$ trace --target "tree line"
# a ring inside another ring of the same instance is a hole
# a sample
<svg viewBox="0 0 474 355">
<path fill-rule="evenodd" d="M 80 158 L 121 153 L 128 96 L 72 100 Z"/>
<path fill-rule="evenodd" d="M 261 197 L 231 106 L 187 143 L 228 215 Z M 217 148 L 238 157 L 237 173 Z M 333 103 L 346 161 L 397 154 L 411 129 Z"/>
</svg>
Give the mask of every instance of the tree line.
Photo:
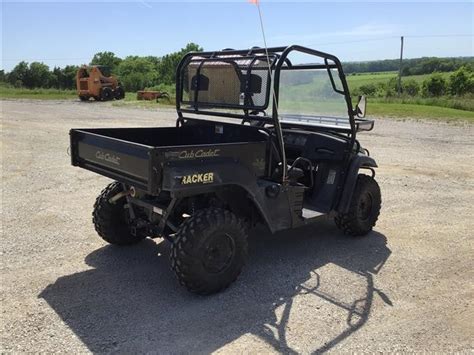
<svg viewBox="0 0 474 355">
<path fill-rule="evenodd" d="M 90 65 L 103 65 L 108 66 L 113 74 L 117 75 L 121 83 L 124 87 L 126 91 L 134 91 L 141 90 L 148 87 L 155 87 L 159 85 L 173 85 L 175 82 L 175 73 L 177 65 L 184 54 L 190 51 L 203 51 L 202 47 L 194 43 L 190 43 L 180 50 L 180 51 L 168 54 L 162 57 L 152 56 L 128 56 L 123 59 L 115 55 L 115 53 L 107 51 L 96 53 L 91 60 Z M 76 84 L 75 77 L 79 66 L 73 65 L 68 65 L 63 68 L 55 67 L 51 70 L 46 64 L 38 62 L 29 63 L 22 61 L 15 66 L 10 72 L 0 71 L 0 81 L 8 83 L 16 87 L 39 88 L 75 89 Z"/>
<path fill-rule="evenodd" d="M 408 59 L 404 59 L 402 65 L 402 75 L 405 76 L 413 75 L 430 74 L 436 72 L 449 72 L 454 71 L 463 66 L 470 66 L 474 71 L 474 57 L 436 58 L 438 57 L 421 57 L 423 58 Z M 350 62 L 344 63 L 344 72 L 348 74 L 357 73 L 379 72 L 390 71 L 398 71 L 399 69 L 400 63 L 398 59 L 389 59 L 385 60 L 381 60 L 362 62 Z"/>
</svg>

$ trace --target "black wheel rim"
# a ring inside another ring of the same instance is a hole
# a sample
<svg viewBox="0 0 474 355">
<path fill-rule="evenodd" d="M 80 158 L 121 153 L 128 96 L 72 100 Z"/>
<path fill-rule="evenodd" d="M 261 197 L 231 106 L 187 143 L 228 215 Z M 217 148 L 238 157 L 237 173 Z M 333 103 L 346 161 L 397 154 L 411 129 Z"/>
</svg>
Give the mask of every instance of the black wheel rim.
<svg viewBox="0 0 474 355">
<path fill-rule="evenodd" d="M 235 251 L 235 244 L 233 238 L 229 234 L 225 233 L 226 234 L 217 234 L 211 237 L 206 244 L 203 261 L 203 265 L 206 270 L 210 273 L 219 273 L 227 269 L 230 265 L 234 257 Z"/>
<path fill-rule="evenodd" d="M 370 217 L 372 210 L 373 204 L 373 200 L 371 194 L 367 193 L 362 195 L 359 201 L 358 206 L 358 218 L 364 221 L 366 220 Z"/>
</svg>

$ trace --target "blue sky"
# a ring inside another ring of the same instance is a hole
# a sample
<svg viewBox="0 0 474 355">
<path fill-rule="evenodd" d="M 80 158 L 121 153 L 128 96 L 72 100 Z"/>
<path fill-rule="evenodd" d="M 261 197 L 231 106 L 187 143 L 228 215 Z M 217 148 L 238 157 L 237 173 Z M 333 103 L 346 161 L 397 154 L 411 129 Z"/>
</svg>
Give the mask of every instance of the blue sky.
<svg viewBox="0 0 474 355">
<path fill-rule="evenodd" d="M 117 2 L 70 1 L 42 2 L 2 2 L 2 69 L 10 70 L 19 60 L 41 61 L 52 67 L 89 62 L 95 52 L 108 50 L 122 57 L 129 55 L 153 55 L 160 56 L 183 47 L 189 42 L 198 43 L 208 51 L 227 47 L 240 48 L 263 45 L 256 6 L 245 1 L 183 1 L 165 2 L 138 0 Z M 399 54 L 399 36 L 405 35 L 405 57 L 410 58 L 424 56 L 474 56 L 474 6 L 472 2 L 386 2 L 382 1 L 362 2 L 319 1 L 299 2 L 261 1 L 268 45 L 302 44 L 335 54 L 345 61 L 397 58 Z"/>
</svg>

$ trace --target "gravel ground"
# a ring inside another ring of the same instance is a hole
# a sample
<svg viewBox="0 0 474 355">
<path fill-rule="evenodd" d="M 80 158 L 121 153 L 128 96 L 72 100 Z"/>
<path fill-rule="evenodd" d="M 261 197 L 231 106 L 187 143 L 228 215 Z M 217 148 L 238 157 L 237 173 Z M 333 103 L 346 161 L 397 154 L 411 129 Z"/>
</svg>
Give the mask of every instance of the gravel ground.
<svg viewBox="0 0 474 355">
<path fill-rule="evenodd" d="M 354 240 L 340 235 L 330 220 L 323 220 L 312 227 L 270 235 L 264 229 L 253 231 L 250 243 L 250 260 L 239 280 L 225 292 L 209 297 L 193 296 L 179 286 L 168 265 L 169 246 L 161 240 L 147 240 L 137 246 L 121 248 L 106 245 L 96 234 L 91 223 L 92 204 L 108 179 L 71 166 L 67 152 L 70 128 L 174 125 L 175 113 L 171 110 L 156 111 L 113 107 L 109 104 L 41 101 L 0 101 L 2 108 L 2 180 L 1 307 L 1 352 L 115 352 L 190 353 L 283 352 L 287 353 L 334 352 L 441 352 L 472 351 L 474 347 L 474 260 L 473 256 L 474 126 L 409 121 L 379 120 L 373 132 L 360 134 L 361 141 L 379 161 L 378 178 L 383 196 L 383 209 L 375 231 L 366 237 Z"/>
</svg>

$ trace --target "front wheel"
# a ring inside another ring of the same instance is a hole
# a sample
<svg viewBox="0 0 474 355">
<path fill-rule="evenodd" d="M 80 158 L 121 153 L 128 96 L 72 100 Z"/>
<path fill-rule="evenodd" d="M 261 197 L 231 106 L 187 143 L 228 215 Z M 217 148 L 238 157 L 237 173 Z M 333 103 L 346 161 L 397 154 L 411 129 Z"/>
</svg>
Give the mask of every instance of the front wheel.
<svg viewBox="0 0 474 355">
<path fill-rule="evenodd" d="M 367 175 L 359 174 L 356 183 L 348 213 L 339 213 L 335 218 L 335 222 L 339 229 L 341 230 L 346 234 L 353 236 L 361 236 L 370 232 L 376 224 L 381 208 L 381 194 L 379 186 L 375 180 L 375 179 Z"/>
<path fill-rule="evenodd" d="M 135 236 L 131 234 L 128 211 L 125 207 L 126 199 L 123 197 L 114 202 L 110 202 L 110 199 L 123 191 L 122 183 L 114 182 L 106 187 L 97 198 L 94 205 L 93 216 L 93 223 L 96 231 L 102 239 L 111 244 L 118 245 L 128 245 L 135 244 L 141 241 L 146 236 Z"/>
<path fill-rule="evenodd" d="M 204 295 L 218 292 L 226 288 L 237 279 L 245 263 L 247 255 L 247 234 L 244 221 L 228 210 L 217 208 L 210 208 L 197 211 L 194 215 L 187 219 L 181 224 L 171 248 L 171 265 L 181 285 L 185 286 L 191 292 Z"/>
<path fill-rule="evenodd" d="M 111 88 L 109 87 L 103 87 L 100 91 L 100 97 L 102 101 L 108 101 L 112 99 L 113 97 L 113 92 Z"/>
<path fill-rule="evenodd" d="M 114 97 L 116 100 L 120 100 L 124 98 L 125 97 L 125 93 L 124 89 L 120 86 L 118 86 L 114 91 Z"/>
</svg>

